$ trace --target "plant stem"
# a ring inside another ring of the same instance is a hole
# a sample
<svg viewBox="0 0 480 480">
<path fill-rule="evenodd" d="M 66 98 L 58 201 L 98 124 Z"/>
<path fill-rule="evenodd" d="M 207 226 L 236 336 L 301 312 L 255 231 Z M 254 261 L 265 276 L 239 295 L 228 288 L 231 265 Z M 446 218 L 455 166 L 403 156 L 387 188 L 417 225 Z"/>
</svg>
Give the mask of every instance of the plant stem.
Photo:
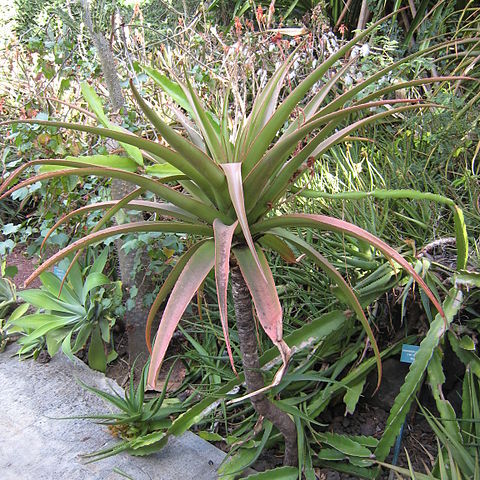
<svg viewBox="0 0 480 480">
<path fill-rule="evenodd" d="M 247 388 L 249 393 L 264 388 L 264 381 L 261 371 L 260 366 L 252 307 L 252 301 L 249 291 L 239 267 L 235 266 L 231 269 L 232 289 L 237 327 Z M 268 419 L 281 433 L 285 440 L 284 465 L 296 466 L 298 461 L 297 436 L 295 424 L 288 415 L 270 402 L 264 393 L 251 397 L 252 405 L 258 414 Z"/>
</svg>

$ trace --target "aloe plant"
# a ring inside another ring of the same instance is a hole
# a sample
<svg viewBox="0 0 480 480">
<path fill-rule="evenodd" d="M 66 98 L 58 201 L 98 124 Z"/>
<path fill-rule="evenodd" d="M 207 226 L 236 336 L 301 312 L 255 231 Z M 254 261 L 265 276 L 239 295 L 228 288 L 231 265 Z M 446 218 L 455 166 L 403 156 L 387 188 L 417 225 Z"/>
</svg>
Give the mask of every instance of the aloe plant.
<svg viewBox="0 0 480 480">
<path fill-rule="evenodd" d="M 46 346 L 48 352 L 52 357 L 60 350 L 70 358 L 88 345 L 87 359 L 91 368 L 105 372 L 107 364 L 118 356 L 113 348 L 107 356 L 106 347 L 114 344 L 111 332 L 116 320 L 115 309 L 119 306 L 122 296 L 119 282 L 113 282 L 103 273 L 108 257 L 108 249 L 104 249 L 85 273 L 78 264 L 72 262 L 63 280 L 51 272 L 43 272 L 40 276 L 41 288 L 24 290 L 17 295 L 25 301 L 23 312 L 9 319 L 8 326 L 15 328 L 22 335 L 19 340 L 20 348 L 17 353 L 22 356 L 36 355 L 39 348 Z M 35 307 L 36 312 L 27 314 L 27 306 Z"/>
<path fill-rule="evenodd" d="M 297 213 L 279 216 L 274 208 L 318 157 L 358 129 L 412 110 L 432 106 L 417 100 L 391 100 L 383 98 L 397 89 L 443 80 L 448 81 L 451 77 L 439 77 L 406 82 L 371 92 L 376 81 L 394 69 L 418 56 L 445 48 L 445 44 L 412 55 L 384 68 L 343 94 L 332 97 L 331 93 L 348 66 L 342 67 L 330 78 L 326 75 L 352 47 L 370 34 L 382 22 L 377 22 L 357 36 L 319 66 L 277 105 L 283 82 L 294 59 L 295 51 L 275 73 L 255 99 L 249 114 L 242 124 L 232 132 L 229 114 L 229 94 L 225 97 L 220 119 L 205 109 L 186 75 L 185 81 L 168 79 L 145 69 L 192 118 L 188 121 L 182 112 L 179 116 L 189 135 L 189 140 L 167 125 L 131 83 L 131 89 L 138 104 L 168 146 L 130 133 L 99 117 L 105 128 L 63 122 L 31 120 L 26 122 L 66 128 L 111 138 L 121 143 L 129 156 L 120 160 L 111 156 L 36 160 L 26 163 L 5 180 L 0 190 L 2 198 L 31 183 L 68 175 L 85 176 L 93 175 L 124 180 L 139 188 L 118 202 L 97 203 L 73 212 L 58 224 L 91 209 L 107 210 L 99 227 L 104 225 L 120 208 L 152 212 L 170 220 L 135 222 L 96 230 L 52 256 L 28 279 L 27 283 L 67 255 L 112 236 L 140 232 L 172 232 L 195 235 L 198 241 L 181 256 L 163 284 L 152 306 L 147 320 L 146 339 L 152 355 L 147 377 L 147 387 L 153 388 L 172 336 L 188 304 L 210 271 L 214 269 L 221 322 L 231 365 L 235 369 L 228 333 L 227 292 L 230 276 L 243 368 L 249 397 L 258 413 L 274 425 L 285 437 L 285 465 L 295 465 L 297 460 L 297 438 L 295 425 L 291 418 L 268 399 L 267 390 L 279 383 L 288 366 L 291 350 L 282 337 L 282 310 L 265 250 L 278 252 L 286 261 L 293 262 L 299 254 L 305 255 L 330 278 L 364 327 L 373 349 L 381 379 L 381 361 L 375 338 L 357 297 L 338 271 L 297 232 L 306 229 L 335 232 L 352 236 L 369 243 L 412 275 L 443 317 L 442 307 L 422 279 L 405 259 L 383 241 L 359 227 L 331 216 Z M 261 327 L 281 354 L 282 363 L 271 385 L 265 387 L 257 352 L 252 301 Z M 153 319 L 169 295 L 152 349 L 150 331 Z M 302 107 L 300 116 L 291 117 L 316 82 L 323 82 L 317 94 Z M 25 169 L 39 165 L 43 168 L 30 178 L 12 186 Z M 164 202 L 139 200 L 144 191 L 150 192 Z M 370 93 L 362 98 L 362 92 L 368 88 Z"/>
</svg>

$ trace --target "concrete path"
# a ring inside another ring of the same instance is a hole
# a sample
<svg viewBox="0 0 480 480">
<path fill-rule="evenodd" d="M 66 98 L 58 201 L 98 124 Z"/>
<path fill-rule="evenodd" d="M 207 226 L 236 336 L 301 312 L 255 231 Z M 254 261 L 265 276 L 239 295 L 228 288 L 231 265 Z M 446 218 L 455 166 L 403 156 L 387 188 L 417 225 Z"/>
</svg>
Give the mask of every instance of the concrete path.
<svg viewBox="0 0 480 480">
<path fill-rule="evenodd" d="M 90 464 L 84 464 L 78 455 L 95 451 L 115 441 L 104 427 L 85 420 L 56 420 L 48 418 L 106 412 L 110 408 L 101 399 L 80 387 L 75 381 L 75 377 L 92 386 L 105 389 L 113 380 L 105 379 L 104 375 L 92 371 L 78 359 L 74 364 L 60 354 L 45 365 L 30 360 L 20 361 L 14 355 L 15 347 L 10 345 L 5 352 L 0 354 L 0 479 L 5 480 L 119 480 L 125 477 L 112 471 L 116 467 L 136 480 L 212 480 L 216 478 L 216 471 L 225 454 L 213 446 L 189 432 L 179 438 L 172 439 L 162 451 L 147 457 L 133 457 L 124 453 Z"/>
</svg>

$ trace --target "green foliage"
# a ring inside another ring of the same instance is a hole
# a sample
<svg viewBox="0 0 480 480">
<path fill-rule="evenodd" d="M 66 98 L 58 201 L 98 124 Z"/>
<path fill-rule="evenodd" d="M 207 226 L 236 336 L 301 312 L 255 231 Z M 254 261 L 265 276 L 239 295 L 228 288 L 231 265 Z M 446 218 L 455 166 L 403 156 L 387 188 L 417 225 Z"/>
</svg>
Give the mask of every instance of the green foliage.
<svg viewBox="0 0 480 480">
<path fill-rule="evenodd" d="M 42 174 L 51 174 L 51 193 L 38 183 L 27 184 L 12 193 L 22 200 L 48 195 L 57 199 L 68 180 L 70 193 L 78 178 L 86 178 L 81 191 L 92 203 L 87 225 L 95 233 L 80 246 L 131 231 L 126 247 L 131 250 L 147 243 L 158 270 L 168 271 L 165 261 L 175 263 L 175 253 L 182 253 L 153 302 L 151 320 L 178 280 L 182 290 L 200 269 L 192 266 L 203 261 L 198 251 L 212 261 L 210 246 L 198 242 L 190 249 L 179 244 L 188 232 L 212 238 L 215 219 L 229 225 L 237 219 L 244 223 L 235 231 L 233 245 L 238 248 L 250 240 L 267 251 L 286 319 L 285 340 L 292 347 L 288 334 L 311 319 L 319 320 L 327 309 L 357 305 L 351 293 L 318 276 L 317 267 L 311 264 L 282 264 L 302 254 L 303 237 L 352 284 L 359 305 L 365 309 L 393 287 L 404 286 L 403 305 L 413 286 L 394 261 L 386 262 L 361 239 L 344 238 L 350 232 L 318 233 L 312 224 L 294 229 L 299 238 L 288 242 L 287 233 L 257 228 L 263 218 L 293 212 L 335 214 L 399 245 L 410 261 L 430 241 L 455 233 L 457 243 L 455 252 L 458 268 L 469 267 L 467 224 L 471 237 L 478 229 L 478 215 L 472 207 L 478 196 L 476 112 L 468 107 L 477 90 L 465 81 L 459 91 L 438 80 L 430 97 L 447 108 L 419 112 L 396 109 L 391 118 L 385 111 L 393 105 L 365 107 L 363 114 L 379 115 L 371 122 L 359 123 L 365 96 L 385 87 L 378 99 L 391 99 L 397 90 L 401 98 L 429 94 L 430 86 L 411 83 L 408 79 L 425 78 L 431 71 L 471 73 L 475 56 L 465 56 L 458 69 L 431 49 L 423 56 L 402 57 L 410 37 L 418 41 L 408 46 L 413 51 L 433 45 L 428 36 L 446 31 L 447 23 L 458 21 L 450 2 L 441 2 L 431 13 L 429 2 L 421 2 L 419 13 L 426 4 L 430 13 L 419 26 L 420 12 L 408 31 L 398 32 L 398 23 L 385 23 L 370 42 L 371 53 L 344 70 L 332 63 L 309 91 L 303 90 L 293 111 L 282 103 L 326 53 L 310 45 L 311 51 L 297 50 L 290 59 L 295 66 L 287 88 L 280 88 L 283 67 L 278 61 L 287 41 L 272 43 L 266 33 L 246 32 L 238 37 L 239 57 L 225 57 L 225 63 L 245 64 L 245 79 L 227 75 L 233 93 L 222 94 L 212 85 L 221 71 L 214 59 L 220 48 L 230 49 L 222 31 L 219 43 L 205 31 L 185 39 L 183 32 L 169 40 L 157 35 L 156 41 L 167 43 L 166 63 L 184 63 L 191 50 L 200 48 L 198 65 L 187 67 L 184 82 L 146 66 L 144 70 L 164 91 L 153 95 L 142 71 L 136 64 L 132 73 L 142 94 L 163 107 L 160 115 L 136 93 L 137 102 L 158 132 L 144 129 L 149 139 L 161 136 L 169 145 L 144 142 L 130 135 L 133 108 L 122 126 L 113 126 L 93 88 L 82 88 L 88 104 L 106 130 L 82 127 L 84 132 L 103 134 L 122 142 L 127 154 L 115 165 L 90 139 L 81 145 L 90 148 L 89 155 L 80 158 L 54 126 L 48 126 L 46 148 L 38 149 L 37 131 L 28 126 L 14 126 L 16 147 L 33 158 L 71 156 L 54 164 L 36 163 Z M 373 357 L 359 364 L 363 347 L 359 330 L 338 317 L 334 329 L 344 336 L 328 335 L 328 346 L 315 344 L 308 354 L 296 349 L 295 360 L 281 381 L 272 387 L 271 397 L 296 420 L 301 468 L 307 478 L 314 478 L 314 463 L 371 478 L 374 474 L 368 456 L 379 446 L 374 439 L 318 434 L 315 419 L 339 395 L 350 412 L 356 409 L 368 372 L 374 368 Z M 205 435 L 224 439 L 233 449 L 229 475 L 252 462 L 261 449 L 280 442 L 278 434 L 268 426 L 260 437 L 250 436 L 256 422 L 250 406 L 226 404 L 237 392 L 223 340 L 226 320 L 206 309 L 209 323 L 181 329 L 189 346 L 187 379 L 202 396 L 203 411 L 193 406 L 167 430 L 145 432 L 140 425 L 128 442 L 108 451 L 146 452 L 160 447 L 170 434 L 178 434 L 198 421 L 203 427 L 225 422 L 225 430 L 208 431 Z M 101 206 L 103 183 L 90 175 L 111 176 L 129 180 L 150 192 L 145 200 L 129 200 L 129 208 L 143 211 L 150 224 L 104 229 L 96 234 L 96 227 L 105 227 L 116 202 Z M 422 363 L 431 379 L 442 380 L 438 365 L 439 350 L 430 331 L 422 348 Z M 438 272 L 451 274 L 456 263 L 440 268 L 434 258 L 432 266 L 419 260 L 415 267 L 432 291 L 446 289 L 437 278 Z M 54 67 L 48 54 L 62 62 L 61 46 L 34 40 L 34 47 L 44 54 L 38 68 L 51 79 Z M 412 400 L 422 372 L 414 366 L 396 406 L 401 415 Z M 449 325 L 465 342 L 456 346 L 459 355 L 478 369 L 468 338 L 476 330 Z M 348 144 L 320 143 L 329 149 L 315 149 L 316 142 L 330 140 L 336 129 L 350 136 L 352 131 L 341 130 L 355 124 L 363 138 L 349 139 Z M 312 2 L 276 2 L 277 14 L 303 15 Z M 231 179 L 217 166 L 242 161 L 241 183 Z M 231 2 L 222 9 L 222 2 L 215 2 L 229 24 L 232 13 L 241 15 L 244 2 Z M 59 214 L 50 212 L 40 228 L 32 225 L 32 234 L 45 233 Z M 398 421 L 391 424 L 380 446 L 384 451 L 398 431 Z M 233 95 L 245 91 L 244 105 L 234 105 L 238 115 L 229 119 Z M 261 478 L 289 478 L 295 475 L 290 468 L 266 473 Z M 12 208 L 2 227 L 11 232 L 19 226 Z M 101 336 L 92 337 L 92 364 L 103 346 Z M 436 397 L 437 406 L 443 405 L 443 426 L 452 425 L 451 410 Z M 248 67 L 241 54 L 255 55 L 263 71 Z M 97 71 L 91 56 L 78 63 L 85 72 Z M 430 322 L 436 314 L 423 293 L 420 297 Z M 325 10 L 335 21 L 344 4 L 330 1 L 332 11 Z M 181 5 L 173 2 L 164 19 L 172 15 L 176 23 Z M 170 212 L 177 224 L 152 223 Z M 440 333 L 444 320 L 438 316 L 429 326 Z M 276 383 L 271 365 L 264 372 L 269 385 Z M 254 248 L 250 268 L 264 259 Z M 444 47 L 448 56 L 463 50 L 463 46 Z M 308 102 L 318 93 L 325 95 L 320 106 Z M 314 254 L 319 268 L 332 272 L 328 264 Z M 238 362 L 238 341 L 232 332 L 232 350 Z M 213 298 L 217 294 L 207 276 L 206 287 Z M 165 97 L 178 105 L 165 112 Z M 78 206 L 71 195 L 65 203 L 67 209 Z M 263 349 L 271 347 L 265 336 L 259 335 Z M 475 302 L 475 292 L 469 292 L 465 305 Z M 186 136 L 176 135 L 178 123 L 185 129 Z M 397 351 L 395 346 L 380 353 L 384 357 Z M 326 87 L 320 82 L 333 76 L 337 78 Z M 297 167 L 291 161 L 303 147 Z M 283 189 L 274 186 L 283 172 Z M 155 2 L 143 4 L 145 16 Z M 308 153 L 313 153 L 317 164 L 309 163 Z M 327 372 L 318 372 L 319 365 L 328 365 Z M 317 112 L 323 120 L 312 126 Z M 165 237 L 160 230 L 179 232 Z M 283 112 L 275 111 L 277 96 Z M 171 115 L 177 116 L 177 123 L 167 123 Z M 291 136 L 296 129 L 304 129 L 298 137 Z M 215 55 L 202 57 L 210 47 Z M 158 198 L 178 205 L 159 204 Z M 163 10 L 157 7 L 155 14 L 162 18 Z M 379 16 L 383 3 L 372 13 Z M 290 134 L 291 150 L 284 141 Z M 185 194 L 183 199 L 168 187 Z M 240 416 L 244 426 L 234 424 Z M 63 254 L 74 252 L 78 243 Z M 333 54 L 343 45 L 338 41 Z M 415 90 L 404 95 L 409 85 Z M 275 82 L 265 82 L 273 74 Z M 300 291 L 295 281 L 302 279 Z"/>
<path fill-rule="evenodd" d="M 80 268 L 77 263 L 72 266 L 64 283 L 57 276 L 50 272 L 44 272 L 40 277 L 42 289 L 25 290 L 19 293 L 20 298 L 37 309 L 36 313 L 21 316 L 9 320 L 9 325 L 21 333 L 19 355 L 37 355 L 40 348 L 46 345 L 48 352 L 51 356 L 55 355 L 61 347 L 63 353 L 70 358 L 81 350 L 88 347 L 88 363 L 93 368 L 104 372 L 107 364 L 118 356 L 113 347 L 112 328 L 115 324 L 116 312 L 121 303 L 122 296 L 119 282 L 115 283 L 102 273 L 106 264 L 108 249 L 104 249 L 90 267 Z"/>
<path fill-rule="evenodd" d="M 22 306 L 15 308 L 17 304 L 16 288 L 13 282 L 8 277 L 11 272 L 14 276 L 15 271 L 11 267 L 7 267 L 5 261 L 2 261 L 1 265 L 0 286 L 0 353 L 4 350 L 10 337 L 8 321 L 14 319 L 23 313 L 27 310 Z"/>
<path fill-rule="evenodd" d="M 165 398 L 168 384 L 173 369 L 173 365 L 166 377 L 163 389 L 160 395 L 153 398 L 145 398 L 147 364 L 142 370 L 141 377 L 136 388 L 134 381 L 134 365 L 130 373 L 130 383 L 123 396 L 113 389 L 111 393 L 80 383 L 83 387 L 112 405 L 118 411 L 114 413 L 89 415 L 78 417 L 67 417 L 74 418 L 90 419 L 102 425 L 107 425 L 111 434 L 124 440 L 112 447 L 85 455 L 91 461 L 99 460 L 123 451 L 139 455 L 145 454 L 141 448 L 133 448 L 152 433 L 168 429 L 172 423 L 170 417 L 174 414 L 181 412 L 185 409 L 184 405 L 177 400 Z"/>
</svg>

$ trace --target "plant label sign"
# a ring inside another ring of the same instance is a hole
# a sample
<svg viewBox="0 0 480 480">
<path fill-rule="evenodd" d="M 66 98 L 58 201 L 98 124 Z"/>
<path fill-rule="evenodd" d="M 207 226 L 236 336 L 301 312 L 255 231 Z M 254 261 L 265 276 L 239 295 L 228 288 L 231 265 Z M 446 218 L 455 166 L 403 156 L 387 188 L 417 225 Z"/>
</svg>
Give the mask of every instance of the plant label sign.
<svg viewBox="0 0 480 480">
<path fill-rule="evenodd" d="M 400 361 L 404 363 L 408 363 L 410 364 L 414 362 L 416 352 L 419 350 L 419 346 L 404 344 L 403 343 Z"/>
</svg>

